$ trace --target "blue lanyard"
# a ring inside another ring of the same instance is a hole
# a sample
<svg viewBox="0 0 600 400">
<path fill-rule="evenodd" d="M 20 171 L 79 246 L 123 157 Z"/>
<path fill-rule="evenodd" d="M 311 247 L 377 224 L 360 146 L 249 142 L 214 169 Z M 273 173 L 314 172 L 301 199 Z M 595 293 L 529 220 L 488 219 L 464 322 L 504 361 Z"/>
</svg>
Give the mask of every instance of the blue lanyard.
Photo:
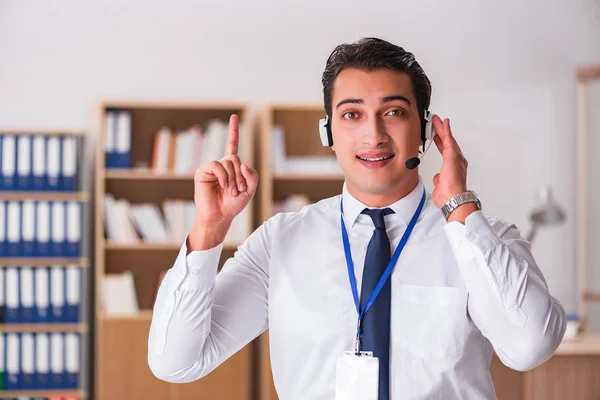
<svg viewBox="0 0 600 400">
<path fill-rule="evenodd" d="M 423 208 L 426 197 L 426 192 L 424 187 L 422 198 L 419 205 L 407 227 L 392 257 L 385 270 L 374 289 L 369 296 L 361 313 L 356 281 L 348 236 L 343 217 L 343 208 L 342 201 L 340 201 L 341 221 L 342 236 L 350 284 L 358 316 L 357 336 L 356 347 L 355 351 L 358 352 L 359 343 L 359 339 L 361 332 L 361 321 L 366 313 L 374 302 L 391 274 L 400 255 L 416 223 Z"/>
</svg>

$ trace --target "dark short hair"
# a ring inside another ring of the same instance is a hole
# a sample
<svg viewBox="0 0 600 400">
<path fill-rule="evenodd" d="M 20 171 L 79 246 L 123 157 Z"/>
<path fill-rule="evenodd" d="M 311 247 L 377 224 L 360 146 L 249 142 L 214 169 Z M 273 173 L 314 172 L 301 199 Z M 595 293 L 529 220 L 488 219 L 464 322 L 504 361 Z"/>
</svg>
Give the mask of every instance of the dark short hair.
<svg viewBox="0 0 600 400">
<path fill-rule="evenodd" d="M 413 86 L 413 90 L 417 103 L 417 107 L 422 117 L 423 111 L 429 109 L 431 94 L 431 86 L 430 81 L 412 53 L 408 52 L 401 47 L 379 38 L 364 38 L 352 43 L 347 43 L 339 45 L 333 50 L 328 59 L 322 77 L 324 104 L 327 115 L 332 116 L 332 91 L 334 82 L 339 73 L 346 68 L 357 68 L 369 71 L 380 69 L 386 69 L 406 73 L 410 78 Z"/>
</svg>

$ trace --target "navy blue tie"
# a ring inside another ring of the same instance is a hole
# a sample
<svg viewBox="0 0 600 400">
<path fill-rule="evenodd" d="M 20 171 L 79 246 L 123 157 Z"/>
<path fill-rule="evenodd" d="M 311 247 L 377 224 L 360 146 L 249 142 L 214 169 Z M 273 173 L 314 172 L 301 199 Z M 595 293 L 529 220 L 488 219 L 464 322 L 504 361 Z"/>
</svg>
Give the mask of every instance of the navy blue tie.
<svg viewBox="0 0 600 400">
<path fill-rule="evenodd" d="M 378 400 L 389 400 L 389 351 L 390 329 L 391 287 L 391 276 L 387 281 L 376 299 L 365 315 L 361 323 L 361 351 L 373 351 L 373 356 L 379 358 L 379 391 Z M 360 298 L 360 309 L 363 310 L 365 304 L 385 270 L 391 258 L 390 242 L 386 232 L 384 216 L 394 212 L 390 208 L 383 209 L 365 209 L 363 213 L 369 215 L 373 221 L 375 229 L 368 245 L 365 261 Z"/>
</svg>

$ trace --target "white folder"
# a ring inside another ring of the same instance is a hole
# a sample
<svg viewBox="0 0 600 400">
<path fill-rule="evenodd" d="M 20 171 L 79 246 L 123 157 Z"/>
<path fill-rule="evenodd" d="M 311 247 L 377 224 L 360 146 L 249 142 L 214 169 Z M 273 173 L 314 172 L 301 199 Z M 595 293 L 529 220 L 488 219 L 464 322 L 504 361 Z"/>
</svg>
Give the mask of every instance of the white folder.
<svg viewBox="0 0 600 400">
<path fill-rule="evenodd" d="M 18 322 L 20 318 L 19 313 L 20 315 L 19 284 L 19 271 L 17 267 L 6 267 L 5 270 L 6 291 L 5 296 L 5 319 L 7 323 L 13 323 Z"/>
<path fill-rule="evenodd" d="M 50 279 L 51 283 L 50 296 L 50 300 L 52 311 L 53 322 L 64 322 L 65 316 L 65 296 L 64 273 L 64 267 L 56 265 L 51 267 L 51 275 Z"/>
<path fill-rule="evenodd" d="M 70 136 L 66 136 L 63 138 L 62 155 L 62 175 L 66 186 L 70 189 L 74 187 L 76 175 L 77 161 L 77 142 L 75 137 Z"/>
<path fill-rule="evenodd" d="M 54 381 L 53 386 L 57 384 L 61 387 L 64 385 L 64 337 L 62 333 L 55 332 L 50 334 L 50 370 L 51 376 L 55 376 L 50 378 Z M 59 382 L 56 382 L 57 378 L 59 378 Z"/>
<path fill-rule="evenodd" d="M 46 137 L 41 135 L 35 135 L 33 139 L 33 163 L 32 167 L 33 177 L 33 185 L 36 190 L 41 190 L 46 185 L 44 184 L 46 177 Z"/>
<path fill-rule="evenodd" d="M 2 148 L 1 167 L 2 169 L 1 174 L 4 181 L 2 185 L 5 190 L 13 190 L 15 185 L 16 159 L 16 139 L 14 135 L 4 134 L 6 135 L 2 135 Z"/>
<path fill-rule="evenodd" d="M 21 364 L 22 380 L 21 384 L 23 389 L 33 389 L 35 385 L 35 368 L 34 335 L 31 333 L 21 333 Z"/>
<path fill-rule="evenodd" d="M 60 252 L 64 253 L 65 249 L 65 207 L 64 202 L 60 201 L 54 201 L 51 203 L 52 213 L 52 224 L 51 222 L 52 229 L 51 236 L 53 245 L 58 247 L 63 250 Z M 60 256 L 64 256 L 64 254 L 53 254 Z"/>
<path fill-rule="evenodd" d="M 0 256 L 7 256 L 7 250 L 5 246 L 6 234 L 7 227 L 6 224 L 6 201 L 0 200 Z"/>
<path fill-rule="evenodd" d="M 20 135 L 18 138 L 17 145 L 18 155 L 17 160 L 17 164 L 18 186 L 22 189 L 29 189 L 30 184 L 31 164 L 31 137 L 27 135 Z"/>
<path fill-rule="evenodd" d="M 78 334 L 74 333 L 65 333 L 65 369 L 67 373 L 67 382 L 68 386 L 72 389 L 77 387 L 80 369 L 80 352 L 79 339 Z"/>
<path fill-rule="evenodd" d="M 23 200 L 21 205 L 22 209 L 22 232 L 21 239 L 22 237 L 23 246 L 22 250 L 24 254 L 21 255 L 25 256 L 33 256 L 35 251 L 35 246 L 34 242 L 35 238 L 35 202 L 32 200 Z"/>
<path fill-rule="evenodd" d="M 47 143 L 47 166 L 48 188 L 50 190 L 58 190 L 59 186 L 60 166 L 60 142 L 61 138 L 58 136 L 49 136 Z"/>
<path fill-rule="evenodd" d="M 20 229 L 20 201 L 9 201 L 7 208 L 7 237 L 8 251 L 10 256 L 20 256 L 20 242 L 21 238 Z"/>
<path fill-rule="evenodd" d="M 81 268 L 69 264 L 66 268 L 66 301 L 68 313 L 68 318 L 69 322 L 77 322 L 79 319 L 79 314 L 81 306 Z"/>
<path fill-rule="evenodd" d="M 50 362 L 50 357 L 49 338 L 47 333 L 37 333 L 36 336 L 35 362 L 35 366 L 37 377 L 37 382 L 39 386 L 48 386 L 49 382 Z"/>
<path fill-rule="evenodd" d="M 118 113 L 117 128 L 116 143 L 115 147 L 118 154 L 122 154 L 129 153 L 131 148 L 131 116 L 129 112 L 123 111 Z"/>
<path fill-rule="evenodd" d="M 35 313 L 37 322 L 43 322 L 48 320 L 50 311 L 49 306 L 50 302 L 49 291 L 50 284 L 49 279 L 49 272 L 47 268 L 41 267 L 35 268 L 35 307 L 36 311 Z"/>
<path fill-rule="evenodd" d="M 50 250 L 50 203 L 47 201 L 39 201 L 37 204 L 37 219 L 36 217 L 37 227 L 36 231 L 37 239 L 37 245 L 39 249 L 44 248 L 49 252 Z M 40 256 L 38 251 L 38 256 Z"/>
<path fill-rule="evenodd" d="M 6 385 L 7 389 L 17 387 L 20 383 L 19 375 L 20 371 L 20 359 L 19 355 L 20 349 L 20 342 L 18 333 L 6 333 L 6 366 L 7 380 Z"/>
<path fill-rule="evenodd" d="M 21 318 L 22 322 L 32 323 L 34 318 L 34 273 L 32 267 L 24 266 L 20 268 L 20 278 L 21 310 Z"/>
<path fill-rule="evenodd" d="M 66 228 L 67 246 L 79 246 L 81 239 L 81 206 L 79 202 L 75 201 L 68 201 L 66 206 L 67 208 L 67 224 Z"/>
</svg>

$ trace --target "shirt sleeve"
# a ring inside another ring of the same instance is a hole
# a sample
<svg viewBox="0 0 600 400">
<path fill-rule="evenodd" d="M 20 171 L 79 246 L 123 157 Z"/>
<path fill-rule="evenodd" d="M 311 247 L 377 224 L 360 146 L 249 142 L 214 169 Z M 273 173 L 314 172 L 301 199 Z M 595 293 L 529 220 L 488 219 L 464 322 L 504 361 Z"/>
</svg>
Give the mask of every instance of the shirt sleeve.
<svg viewBox="0 0 600 400">
<path fill-rule="evenodd" d="M 162 380 L 175 383 L 191 382 L 205 376 L 263 332 L 267 328 L 268 300 L 269 233 L 270 225 L 268 220 L 256 230 L 238 248 L 232 257 L 226 260 L 221 271 L 217 274 L 219 262 L 222 255 L 223 243 L 209 250 L 194 251 L 187 255 L 187 247 L 184 243 L 173 265 L 168 271 L 159 288 L 153 312 L 148 341 L 148 364 L 154 375 Z"/>
<path fill-rule="evenodd" d="M 566 317 L 565 310 L 557 299 L 550 295 L 546 282 L 530 250 L 530 243 L 523 238 L 516 226 L 496 218 L 486 217 L 479 210 L 467 216 L 464 225 L 456 220 L 445 225 L 446 234 L 450 242 L 469 295 L 468 310 L 472 320 L 490 342 L 501 361 L 510 368 L 521 371 L 529 370 L 541 364 L 550 358 L 562 340 L 566 327 Z"/>
</svg>

